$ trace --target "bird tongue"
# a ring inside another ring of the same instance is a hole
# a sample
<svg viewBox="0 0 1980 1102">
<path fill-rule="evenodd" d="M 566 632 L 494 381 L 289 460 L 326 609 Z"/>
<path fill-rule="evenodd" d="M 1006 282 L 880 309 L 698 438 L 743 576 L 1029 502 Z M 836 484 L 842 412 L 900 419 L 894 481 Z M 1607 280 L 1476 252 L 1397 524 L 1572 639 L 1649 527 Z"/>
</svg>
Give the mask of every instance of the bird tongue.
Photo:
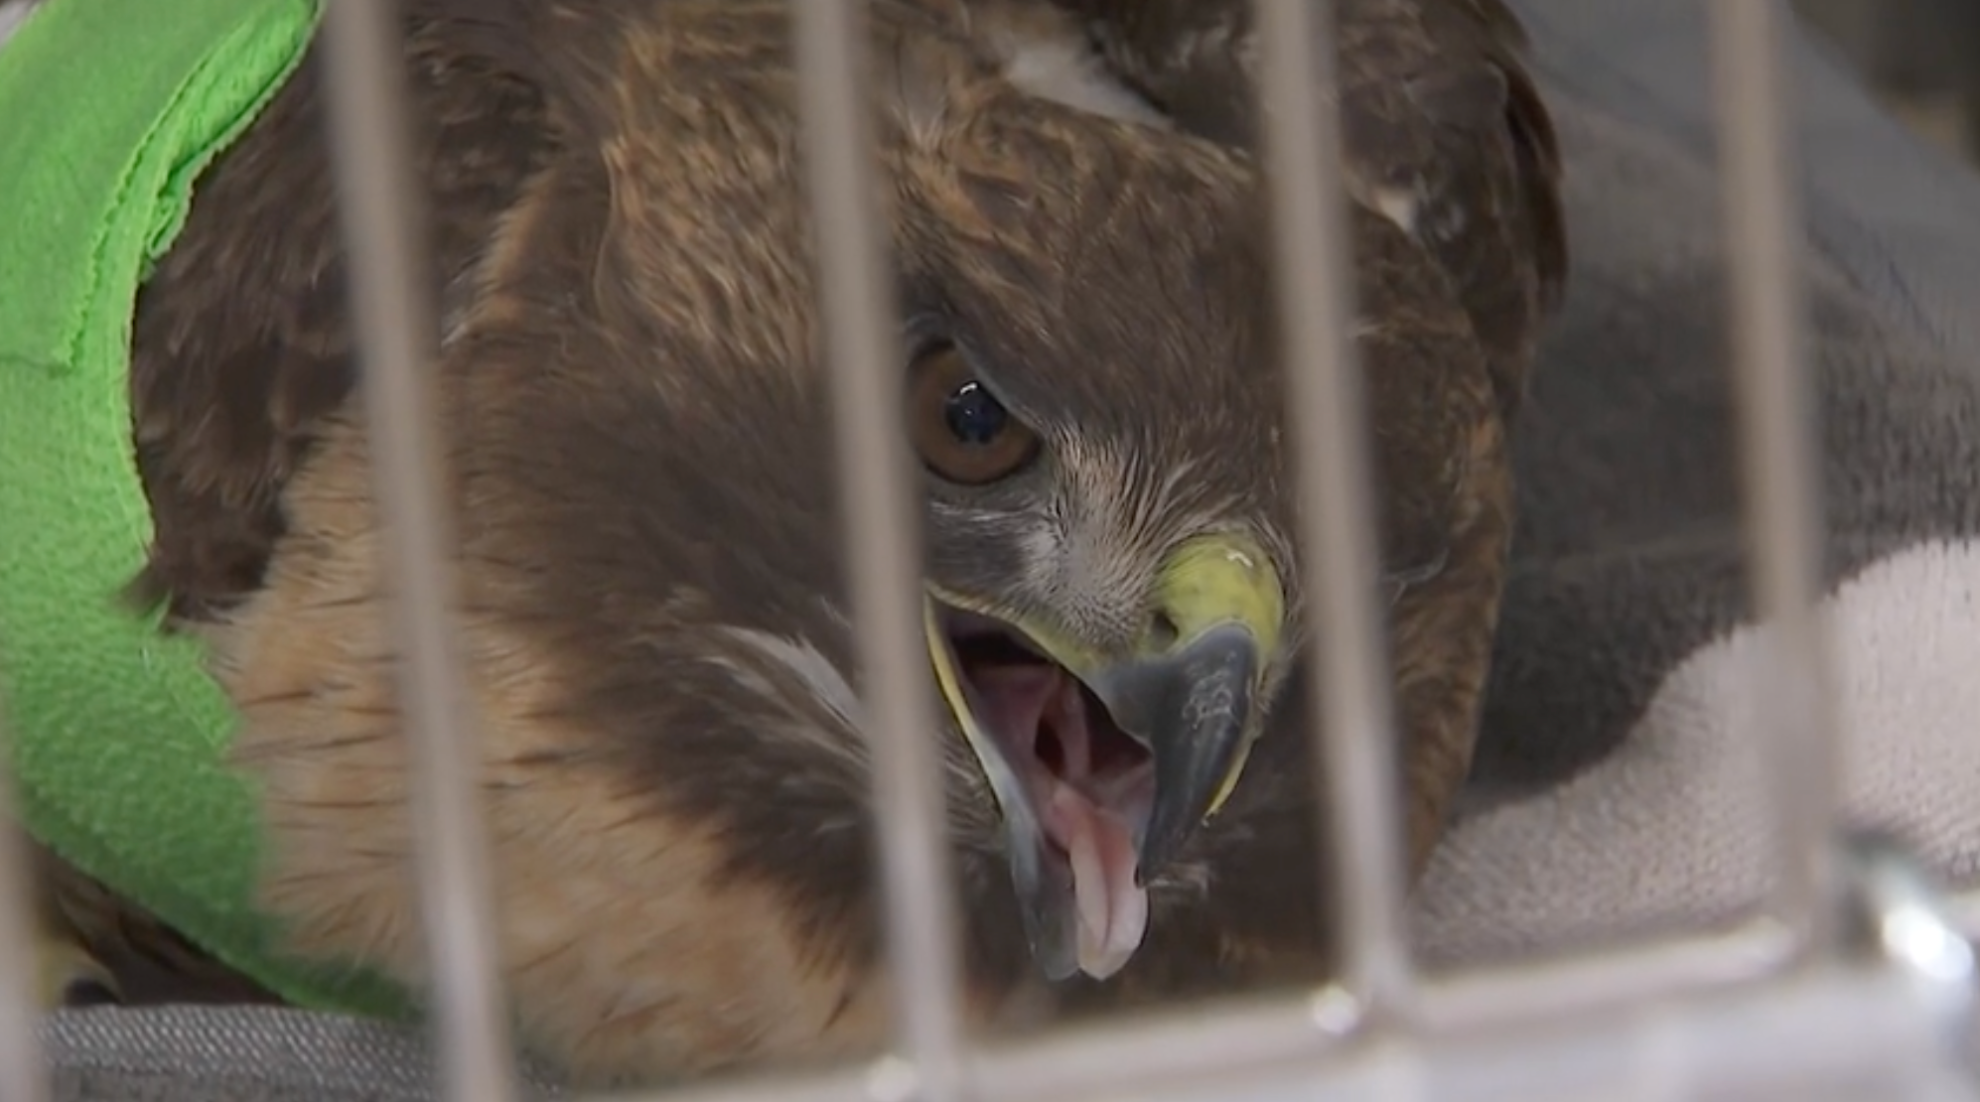
<svg viewBox="0 0 1980 1102">
<path fill-rule="evenodd" d="M 1146 890 L 1136 882 L 1137 850 L 1128 828 L 1070 785 L 1058 784 L 1043 815 L 1048 835 L 1066 851 L 1071 869 L 1078 920 L 1078 963 L 1081 971 L 1096 979 L 1106 979 L 1124 966 L 1140 945 L 1149 916 Z"/>
<path fill-rule="evenodd" d="M 986 665 L 971 672 L 984 718 L 1031 780 L 1033 796 L 1046 840 L 1068 861 L 1077 923 L 1077 961 L 1079 970 L 1096 979 L 1106 979 L 1125 965 L 1140 945 L 1148 923 L 1148 901 L 1145 888 L 1137 882 L 1138 849 L 1133 831 L 1107 790 L 1119 785 L 1119 778 L 1095 775 L 1094 734 L 1077 681 L 1058 667 L 1040 663 Z M 1059 761 L 1049 766 L 1038 748 L 1041 734 L 1057 740 Z"/>
</svg>

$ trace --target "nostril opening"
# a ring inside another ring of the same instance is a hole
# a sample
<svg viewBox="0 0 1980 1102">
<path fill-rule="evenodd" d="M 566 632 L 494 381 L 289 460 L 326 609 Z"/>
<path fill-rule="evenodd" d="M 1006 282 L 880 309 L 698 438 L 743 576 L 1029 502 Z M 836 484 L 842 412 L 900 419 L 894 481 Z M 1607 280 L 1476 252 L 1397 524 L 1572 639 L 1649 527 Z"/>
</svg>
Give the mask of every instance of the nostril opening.
<svg viewBox="0 0 1980 1102">
<path fill-rule="evenodd" d="M 1165 649 L 1174 644 L 1179 638 L 1180 630 L 1172 618 L 1165 612 L 1158 611 L 1153 617 L 1150 627 L 1151 641 L 1157 649 Z"/>
</svg>

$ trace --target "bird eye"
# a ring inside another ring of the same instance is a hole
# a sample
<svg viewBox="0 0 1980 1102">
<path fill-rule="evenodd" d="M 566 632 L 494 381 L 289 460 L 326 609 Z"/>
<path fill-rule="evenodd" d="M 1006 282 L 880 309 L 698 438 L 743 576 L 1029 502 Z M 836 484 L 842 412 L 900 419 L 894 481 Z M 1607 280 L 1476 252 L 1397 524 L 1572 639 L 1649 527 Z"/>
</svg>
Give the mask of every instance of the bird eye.
<svg viewBox="0 0 1980 1102">
<path fill-rule="evenodd" d="M 910 430 L 912 443 L 925 464 L 943 478 L 964 485 L 979 485 L 1009 476 L 1029 462 L 1039 451 L 1040 438 L 1017 418 L 975 377 L 967 360 L 953 344 L 938 344 L 919 354 L 910 370 Z"/>
</svg>

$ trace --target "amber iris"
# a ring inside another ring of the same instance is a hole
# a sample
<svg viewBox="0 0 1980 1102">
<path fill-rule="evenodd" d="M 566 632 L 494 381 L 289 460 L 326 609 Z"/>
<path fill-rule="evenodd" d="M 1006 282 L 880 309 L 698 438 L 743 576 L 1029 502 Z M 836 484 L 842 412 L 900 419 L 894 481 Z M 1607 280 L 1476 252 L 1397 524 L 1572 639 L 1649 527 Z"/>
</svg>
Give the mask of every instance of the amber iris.
<svg viewBox="0 0 1980 1102">
<path fill-rule="evenodd" d="M 910 370 L 910 438 L 923 463 L 938 476 L 962 485 L 980 485 L 1008 477 L 1029 463 L 1038 452 L 1041 439 L 998 400 L 975 374 L 971 364 L 959 349 L 947 343 L 934 346 L 918 355 Z"/>
</svg>

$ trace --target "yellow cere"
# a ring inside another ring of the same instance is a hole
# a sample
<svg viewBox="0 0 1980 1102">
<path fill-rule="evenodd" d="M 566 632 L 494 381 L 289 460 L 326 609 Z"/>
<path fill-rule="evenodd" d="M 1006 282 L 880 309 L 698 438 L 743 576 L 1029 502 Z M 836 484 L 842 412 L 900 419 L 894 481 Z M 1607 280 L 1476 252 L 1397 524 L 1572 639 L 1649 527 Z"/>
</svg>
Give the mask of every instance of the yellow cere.
<svg viewBox="0 0 1980 1102">
<path fill-rule="evenodd" d="M 1181 645 L 1213 627 L 1230 623 L 1241 624 L 1252 634 L 1263 660 L 1276 651 L 1283 629 L 1284 597 L 1278 576 L 1269 558 L 1252 541 L 1235 535 L 1221 534 L 1190 540 L 1175 548 L 1165 565 L 1160 583 L 1162 606 L 1178 631 Z M 1257 732 L 1253 731 L 1240 748 L 1207 811 L 1206 820 L 1220 811 L 1234 790 L 1247 763 Z"/>
<path fill-rule="evenodd" d="M 1177 546 L 1164 565 L 1159 585 L 1161 605 L 1176 626 L 1183 644 L 1215 626 L 1234 622 L 1251 631 L 1263 656 L 1275 652 L 1283 627 L 1284 597 L 1275 568 L 1262 550 L 1251 540 L 1231 533 L 1198 537 Z"/>
</svg>

